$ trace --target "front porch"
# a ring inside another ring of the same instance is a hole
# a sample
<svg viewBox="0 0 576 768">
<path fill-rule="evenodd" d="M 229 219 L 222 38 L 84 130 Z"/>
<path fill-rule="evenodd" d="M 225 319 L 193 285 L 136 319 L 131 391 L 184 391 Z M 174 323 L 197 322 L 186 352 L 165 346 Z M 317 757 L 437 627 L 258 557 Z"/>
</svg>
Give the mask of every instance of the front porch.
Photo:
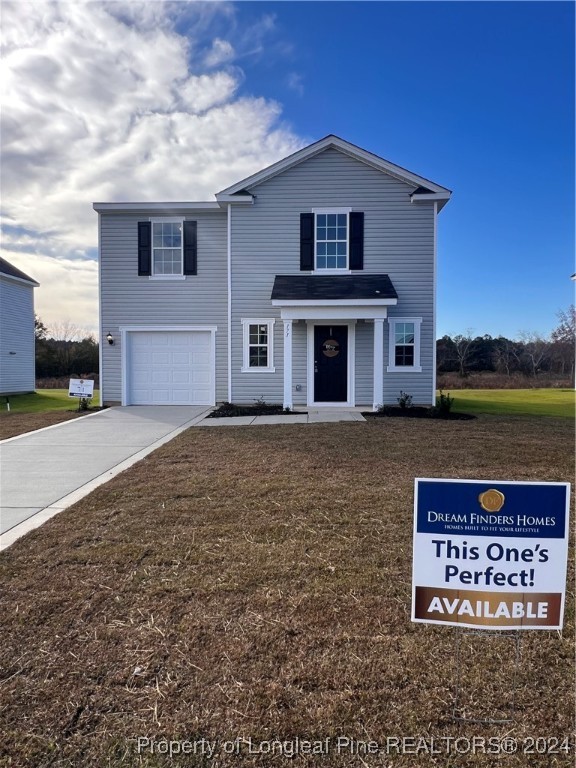
<svg viewBox="0 0 576 768">
<path fill-rule="evenodd" d="M 306 407 L 319 409 L 330 408 L 356 408 L 358 400 L 365 402 L 367 389 L 370 390 L 371 407 L 374 411 L 384 402 L 384 323 L 387 318 L 387 306 L 397 305 L 397 295 L 387 275 L 305 276 L 276 276 L 271 303 L 280 309 L 283 326 L 283 407 L 294 409 L 294 323 L 306 323 L 305 342 L 300 334 L 299 344 L 305 343 L 306 379 Z M 356 329 L 359 322 L 372 326 L 371 371 L 367 371 L 366 333 L 362 348 L 356 346 Z M 360 378 L 362 394 L 357 393 L 357 382 Z M 300 347 L 297 351 L 301 360 L 303 351 Z M 357 377 L 357 367 L 361 368 L 361 374 Z"/>
</svg>

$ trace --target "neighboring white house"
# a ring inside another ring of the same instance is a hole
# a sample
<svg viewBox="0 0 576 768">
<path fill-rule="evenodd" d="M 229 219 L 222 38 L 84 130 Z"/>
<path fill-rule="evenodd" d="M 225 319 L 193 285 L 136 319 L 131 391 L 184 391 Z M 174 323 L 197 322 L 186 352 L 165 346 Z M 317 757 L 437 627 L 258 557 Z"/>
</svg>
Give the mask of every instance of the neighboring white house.
<svg viewBox="0 0 576 768">
<path fill-rule="evenodd" d="M 413 396 L 414 403 L 429 404 L 435 402 L 436 216 L 451 196 L 450 190 L 331 135 L 217 194 L 214 202 L 94 203 L 99 219 L 100 302 L 102 351 L 101 384 L 102 402 L 129 404 L 212 404 L 223 401 L 248 404 L 259 398 L 288 407 L 370 406 L 396 402 L 401 390 Z"/>
<path fill-rule="evenodd" d="M 35 391 L 35 340 L 34 317 L 34 288 L 39 286 L 37 282 L 4 259 L 0 257 L 0 394 L 4 395 L 31 392 Z"/>
</svg>

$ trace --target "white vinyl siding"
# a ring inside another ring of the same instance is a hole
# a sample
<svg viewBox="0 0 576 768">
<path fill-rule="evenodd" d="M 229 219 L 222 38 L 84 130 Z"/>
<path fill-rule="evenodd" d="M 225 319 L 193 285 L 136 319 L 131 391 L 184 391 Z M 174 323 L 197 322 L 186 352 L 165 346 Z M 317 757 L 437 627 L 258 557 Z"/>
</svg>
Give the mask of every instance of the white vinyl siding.
<svg viewBox="0 0 576 768">
<path fill-rule="evenodd" d="M 270 296 L 275 275 L 300 274 L 300 212 L 345 208 L 364 212 L 364 274 L 388 274 L 399 296 L 397 306 L 388 308 L 388 317 L 422 317 L 420 364 L 423 372 L 418 377 L 412 372 L 384 373 L 384 402 L 394 404 L 401 388 L 413 395 L 414 403 L 430 404 L 433 380 L 434 203 L 411 204 L 410 194 L 415 188 L 334 149 L 330 149 L 251 189 L 256 196 L 253 206 L 232 206 L 231 218 L 232 304 L 232 398 L 235 402 L 253 402 L 258 396 L 275 403 L 283 403 L 283 340 L 279 309 L 271 307 Z M 274 336 L 276 356 L 274 374 L 266 377 L 241 372 L 243 365 L 242 317 L 276 317 Z M 302 320 L 293 324 L 293 402 L 295 406 L 306 404 L 306 323 Z M 361 349 L 367 350 L 373 338 L 373 326 L 368 323 L 356 353 L 356 403 L 372 405 L 373 367 L 360 360 Z M 389 336 L 384 333 L 384 361 L 389 362 Z"/>
<path fill-rule="evenodd" d="M 373 400 L 373 379 L 374 351 L 373 347 L 374 343 L 374 322 L 360 322 L 356 323 L 355 336 L 355 354 L 356 358 L 355 373 L 356 395 L 356 402 L 360 404 L 372 404 Z"/>
<path fill-rule="evenodd" d="M 185 212 L 180 218 L 176 215 L 170 217 L 197 220 L 198 254 L 198 271 L 194 279 L 168 280 L 157 280 L 138 277 L 138 221 L 149 220 L 149 212 L 143 211 L 102 213 L 100 217 L 100 246 L 101 254 L 100 275 L 102 339 L 110 332 L 117 341 L 113 346 L 102 344 L 102 369 L 101 374 L 105 402 L 122 402 L 122 342 L 119 331 L 120 326 L 173 326 L 188 325 L 216 327 L 215 339 L 216 401 L 227 401 L 227 262 L 226 211 L 205 211 Z"/>
<path fill-rule="evenodd" d="M 35 388 L 35 344 L 34 321 L 34 289 L 32 285 L 14 281 L 0 275 L 0 394 L 33 392 Z"/>
<path fill-rule="evenodd" d="M 311 211 L 345 209 L 364 213 L 364 274 L 388 274 L 398 294 L 398 306 L 388 307 L 388 320 L 421 317 L 419 376 L 411 370 L 384 371 L 384 403 L 395 403 L 401 389 L 412 395 L 415 403 L 431 403 L 434 378 L 434 202 L 410 203 L 415 186 L 382 172 L 338 150 L 330 148 L 248 190 L 256 195 L 252 205 L 231 204 L 230 214 L 230 329 L 228 325 L 227 210 L 179 210 L 175 205 L 165 216 L 198 221 L 198 273 L 193 280 L 139 279 L 137 275 L 137 222 L 150 219 L 150 210 L 112 211 L 100 215 L 102 323 L 101 339 L 109 332 L 117 339 L 120 325 L 215 325 L 215 374 L 216 400 L 250 403 L 259 398 L 275 403 L 283 403 L 284 351 L 280 308 L 272 307 L 270 298 L 275 275 L 300 275 L 300 213 Z M 274 352 L 274 370 L 264 377 L 259 370 L 245 370 L 244 318 L 264 318 L 276 320 L 269 335 Z M 373 388 L 373 325 L 357 324 L 358 342 L 354 366 L 357 404 L 371 405 Z M 307 402 L 307 327 L 304 317 L 294 319 L 292 339 L 292 394 L 295 407 Z M 120 401 L 122 388 L 121 369 L 122 342 L 102 346 L 102 378 L 106 402 Z M 384 332 L 383 351 L 385 366 L 390 360 L 390 336 Z M 231 363 L 228 367 L 228 332 L 231 338 Z M 230 397 L 228 385 L 229 367 L 231 379 Z"/>
</svg>

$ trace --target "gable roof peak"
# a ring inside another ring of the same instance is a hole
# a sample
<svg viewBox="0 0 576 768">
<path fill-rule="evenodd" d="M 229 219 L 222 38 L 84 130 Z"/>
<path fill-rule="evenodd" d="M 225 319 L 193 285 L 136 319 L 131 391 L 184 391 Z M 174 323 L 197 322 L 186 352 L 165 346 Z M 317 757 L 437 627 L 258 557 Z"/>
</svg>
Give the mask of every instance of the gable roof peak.
<svg viewBox="0 0 576 768">
<path fill-rule="evenodd" d="M 292 168 L 310 158 L 332 147 L 355 159 L 396 178 L 412 186 L 420 192 L 422 187 L 429 192 L 442 196 L 440 207 L 448 200 L 451 194 L 450 190 L 418 175 L 411 172 L 349 142 L 334 134 L 329 134 L 321 139 L 299 150 L 285 158 L 236 183 L 216 194 L 217 200 L 222 200 L 226 196 L 232 195 L 241 191 L 246 192 L 252 188 Z"/>
</svg>

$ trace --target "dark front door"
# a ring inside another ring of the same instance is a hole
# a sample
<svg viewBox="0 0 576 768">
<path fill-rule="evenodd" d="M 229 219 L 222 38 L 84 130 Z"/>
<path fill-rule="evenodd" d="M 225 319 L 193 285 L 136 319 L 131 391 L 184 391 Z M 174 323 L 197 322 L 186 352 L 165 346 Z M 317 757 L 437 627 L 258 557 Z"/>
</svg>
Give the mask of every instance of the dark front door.
<svg viewBox="0 0 576 768">
<path fill-rule="evenodd" d="M 314 402 L 347 402 L 348 398 L 347 383 L 347 358 L 348 326 L 332 325 L 320 326 L 316 325 L 314 329 Z"/>
</svg>

